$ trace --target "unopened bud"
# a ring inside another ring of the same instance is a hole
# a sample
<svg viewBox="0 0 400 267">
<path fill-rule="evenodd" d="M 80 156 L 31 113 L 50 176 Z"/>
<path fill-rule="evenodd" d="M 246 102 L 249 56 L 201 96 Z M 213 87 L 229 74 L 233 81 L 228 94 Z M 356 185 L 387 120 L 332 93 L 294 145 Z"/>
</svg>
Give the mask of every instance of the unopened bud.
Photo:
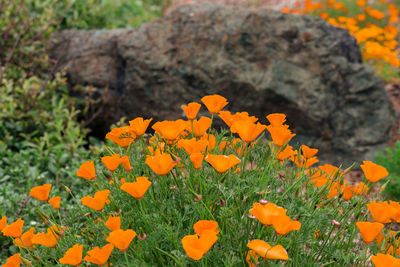
<svg viewBox="0 0 400 267">
<path fill-rule="evenodd" d="M 71 194 L 72 190 L 71 192 L 70 188 L 63 184 L 64 189 L 65 189 L 68 194 Z"/>
</svg>

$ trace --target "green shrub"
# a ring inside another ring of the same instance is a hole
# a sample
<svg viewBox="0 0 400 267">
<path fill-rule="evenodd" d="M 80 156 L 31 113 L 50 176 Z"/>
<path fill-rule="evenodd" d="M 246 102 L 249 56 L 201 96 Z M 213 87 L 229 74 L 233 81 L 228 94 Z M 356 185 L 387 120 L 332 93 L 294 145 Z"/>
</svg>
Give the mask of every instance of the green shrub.
<svg viewBox="0 0 400 267">
<path fill-rule="evenodd" d="M 378 163 L 386 168 L 390 174 L 390 183 L 386 186 L 385 191 L 389 196 L 391 198 L 396 200 L 400 200 L 400 141 L 397 141 L 393 148 L 387 148 L 379 153 L 377 157 Z"/>
</svg>

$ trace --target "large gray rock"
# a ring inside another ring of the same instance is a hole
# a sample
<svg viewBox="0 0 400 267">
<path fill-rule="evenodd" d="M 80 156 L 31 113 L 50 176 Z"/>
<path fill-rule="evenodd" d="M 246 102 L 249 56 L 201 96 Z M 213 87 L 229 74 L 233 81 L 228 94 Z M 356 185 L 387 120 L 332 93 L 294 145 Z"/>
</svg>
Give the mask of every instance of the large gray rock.
<svg viewBox="0 0 400 267">
<path fill-rule="evenodd" d="M 136 29 L 85 31 L 64 31 L 55 36 L 57 43 L 52 50 L 52 57 L 59 60 L 59 70 L 65 69 L 71 85 L 88 84 L 100 88 L 98 92 L 102 97 L 102 107 L 92 125 L 102 134 L 108 130 L 110 124 L 125 116 L 129 119 L 139 116 L 152 117 L 156 120 L 175 119 L 183 115 L 179 105 L 199 100 L 203 95 L 218 93 L 226 97 L 230 102 L 228 109 L 232 111 L 247 111 L 265 123 L 265 115 L 274 112 L 286 113 L 291 127 L 297 134 L 297 141 L 320 149 L 319 155 L 325 161 L 337 164 L 372 159 L 374 153 L 385 144 L 394 123 L 394 111 L 382 82 L 369 67 L 361 64 L 361 54 L 355 40 L 347 31 L 329 25 L 323 20 L 306 16 L 286 14 L 266 9 L 254 10 L 208 4 L 181 6 L 168 16 L 142 25 Z"/>
</svg>

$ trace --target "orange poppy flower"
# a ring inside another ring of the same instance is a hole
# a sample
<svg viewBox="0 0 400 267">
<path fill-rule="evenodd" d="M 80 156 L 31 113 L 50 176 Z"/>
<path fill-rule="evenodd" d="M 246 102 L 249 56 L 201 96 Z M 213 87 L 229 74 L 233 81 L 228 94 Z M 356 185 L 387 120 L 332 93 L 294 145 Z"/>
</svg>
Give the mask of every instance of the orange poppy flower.
<svg viewBox="0 0 400 267">
<path fill-rule="evenodd" d="M 187 105 L 182 105 L 181 108 L 183 109 L 188 120 L 194 120 L 196 117 L 201 107 L 201 104 L 194 102 L 192 102 Z"/>
<path fill-rule="evenodd" d="M 46 247 L 52 247 L 52 248 L 56 246 L 58 242 L 59 238 L 59 236 L 54 232 L 48 229 L 46 233 L 38 233 L 34 235 L 31 239 L 32 243 L 34 244 L 38 244 L 42 245 Z"/>
<path fill-rule="evenodd" d="M 21 236 L 24 222 L 25 221 L 20 218 L 18 218 L 18 220 L 8 225 L 2 229 L 2 231 L 3 235 L 12 237 L 17 238 Z"/>
<path fill-rule="evenodd" d="M 275 127 L 279 127 L 283 125 L 286 120 L 286 115 L 282 113 L 274 113 L 272 114 L 268 114 L 270 115 L 266 116 L 267 120 L 269 121 L 271 126 Z"/>
<path fill-rule="evenodd" d="M 291 231 L 295 230 L 299 230 L 301 228 L 301 224 L 299 221 L 291 220 L 289 216 L 285 215 L 281 216 L 277 216 L 277 217 L 273 219 L 273 226 L 278 235 L 284 235 Z"/>
<path fill-rule="evenodd" d="M 254 123 L 258 120 L 257 118 L 253 116 L 248 116 L 250 115 L 246 112 L 236 112 L 235 114 L 231 114 L 231 112 L 229 111 L 220 111 L 219 113 L 219 117 L 226 123 L 229 128 L 231 127 L 234 122 L 244 120 L 249 121 Z"/>
<path fill-rule="evenodd" d="M 60 196 L 56 196 L 54 197 L 49 199 L 48 202 L 50 204 L 54 207 L 54 209 L 58 210 L 60 208 L 60 204 L 61 198 Z"/>
<path fill-rule="evenodd" d="M 395 208 L 387 203 L 386 201 L 382 202 L 378 202 L 370 201 L 370 203 L 365 205 L 368 207 L 368 208 L 374 220 L 374 221 L 382 223 L 388 223 L 392 221 L 392 219 L 398 216 L 400 211 Z"/>
<path fill-rule="evenodd" d="M 211 125 L 211 119 L 207 117 L 202 116 L 199 120 L 193 120 L 193 133 L 196 137 L 200 137 L 204 135 Z M 192 132 L 192 131 L 191 127 L 189 131 Z"/>
<path fill-rule="evenodd" d="M 132 130 L 130 126 L 125 126 L 123 127 L 115 128 L 111 130 L 111 131 L 107 133 L 105 138 L 110 140 L 114 142 L 116 144 L 122 147 L 127 147 L 132 143 L 135 141 L 136 137 L 135 133 Z"/>
<path fill-rule="evenodd" d="M 85 161 L 80 167 L 76 174 L 78 177 L 85 178 L 85 179 L 92 180 L 96 178 L 95 168 L 94 165 L 94 161 Z"/>
<path fill-rule="evenodd" d="M 359 195 L 367 193 L 369 189 L 367 185 L 364 183 L 362 182 L 361 181 L 357 187 L 354 187 L 354 193 L 357 195 Z"/>
<path fill-rule="evenodd" d="M 267 126 L 267 129 L 271 135 L 272 140 L 275 145 L 279 147 L 281 147 L 287 143 L 295 134 L 291 132 L 288 128 L 282 126 L 278 127 Z"/>
<path fill-rule="evenodd" d="M 253 203 L 253 208 L 249 210 L 249 213 L 256 217 L 263 225 L 267 226 L 272 225 L 276 218 L 280 216 L 285 216 L 287 211 L 287 210 L 281 207 L 269 202 L 269 203 L 263 205 L 257 202 Z"/>
<path fill-rule="evenodd" d="M 288 255 L 286 251 L 281 245 L 277 245 L 272 247 L 266 242 L 265 241 L 256 239 L 251 241 L 247 244 L 247 248 L 248 247 L 254 251 L 259 255 L 265 259 L 267 260 L 272 259 L 284 260 L 288 260 Z"/>
<path fill-rule="evenodd" d="M 208 154 L 205 158 L 206 161 L 213 166 L 214 169 L 219 173 L 223 173 L 230 169 L 236 165 L 241 161 L 239 158 L 232 154 L 228 156 L 224 155 L 218 155 Z"/>
<path fill-rule="evenodd" d="M 205 140 L 200 140 L 196 141 L 196 138 L 191 138 L 193 139 L 182 139 L 178 141 L 177 146 L 178 148 L 182 148 L 190 155 L 193 153 L 197 153 L 201 152 L 205 150 L 208 144 L 209 143 Z"/>
<path fill-rule="evenodd" d="M 363 161 L 363 164 L 360 165 L 364 173 L 366 178 L 369 182 L 374 183 L 387 176 L 388 175 L 389 175 L 388 171 L 382 166 L 381 166 L 370 161 Z"/>
<path fill-rule="evenodd" d="M 318 149 L 307 147 L 309 146 L 303 145 L 302 144 L 301 148 L 304 158 L 309 159 L 316 155 L 316 154 L 318 151 Z"/>
<path fill-rule="evenodd" d="M 101 248 L 97 247 L 95 247 L 91 250 L 87 251 L 88 256 L 87 254 L 84 258 L 85 261 L 93 263 L 99 265 L 104 265 L 106 264 L 111 253 L 114 247 L 115 246 L 111 244 L 107 244 Z"/>
<path fill-rule="evenodd" d="M 132 170 L 132 169 L 128 156 L 124 155 L 126 156 L 121 157 L 120 161 L 123 166 L 125 171 L 128 172 Z"/>
<path fill-rule="evenodd" d="M 218 226 L 218 222 L 210 220 L 200 220 L 194 224 L 193 227 L 197 235 L 201 236 L 204 230 L 209 230 L 213 231 L 217 234 L 219 233 Z"/>
<path fill-rule="evenodd" d="M 110 216 L 106 222 L 105 221 L 105 225 L 112 231 L 116 231 L 114 230 L 120 229 L 121 224 L 121 220 L 120 216 Z"/>
<path fill-rule="evenodd" d="M 209 151 L 215 148 L 216 144 L 216 139 L 214 135 L 212 134 L 204 134 L 200 139 L 200 140 L 204 140 L 208 142 L 208 151 Z"/>
<path fill-rule="evenodd" d="M 111 243 L 121 251 L 126 251 L 134 237 L 136 237 L 137 233 L 134 230 L 130 229 L 125 230 L 125 231 L 121 229 L 117 229 L 110 233 L 106 241 Z"/>
<path fill-rule="evenodd" d="M 293 146 L 287 145 L 284 150 L 280 151 L 279 154 L 275 157 L 280 161 L 282 161 L 297 154 L 297 151 L 294 151 L 292 147 Z"/>
<path fill-rule="evenodd" d="M 204 159 L 204 155 L 202 153 L 196 152 L 191 154 L 190 155 L 190 159 L 195 169 L 201 169 L 203 160 Z"/>
<path fill-rule="evenodd" d="M 45 184 L 41 186 L 37 186 L 31 189 L 29 195 L 38 199 L 44 202 L 47 201 L 52 185 L 50 184 Z"/>
<path fill-rule="evenodd" d="M 387 254 L 378 253 L 376 256 L 372 256 L 371 259 L 371 260 L 374 264 L 377 267 L 386 267 L 393 266 L 397 267 L 400 266 L 400 259 L 399 259 Z"/>
<path fill-rule="evenodd" d="M 2 231 L 7 225 L 7 218 L 6 216 L 2 216 L 2 218 L 0 220 L 0 231 Z"/>
<path fill-rule="evenodd" d="M 76 266 L 80 265 L 82 263 L 83 245 L 75 244 L 75 245 L 66 251 L 63 257 L 59 259 L 60 263 L 62 264 L 66 264 Z"/>
<path fill-rule="evenodd" d="M 105 204 L 109 202 L 108 196 L 110 193 L 110 191 L 108 190 L 103 190 L 95 193 L 94 197 L 92 197 L 89 195 L 80 199 L 83 205 L 87 206 L 97 211 L 101 211 L 104 207 Z"/>
<path fill-rule="evenodd" d="M 120 189 L 128 193 L 136 199 L 144 198 L 143 197 L 144 195 L 152 183 L 152 182 L 149 181 L 147 177 L 137 177 L 136 180 L 136 182 L 130 183 L 127 182 L 121 185 Z"/>
<path fill-rule="evenodd" d="M 17 253 L 13 255 L 8 258 L 7 257 L 7 262 L 1 266 L 5 267 L 19 267 L 21 264 L 21 260 L 20 255 L 21 254 Z"/>
<path fill-rule="evenodd" d="M 144 135 L 149 125 L 152 120 L 152 118 L 145 120 L 141 117 L 139 117 L 129 121 L 129 122 L 131 130 L 135 133 L 137 137 Z"/>
<path fill-rule="evenodd" d="M 266 128 L 266 126 L 262 124 L 258 123 L 256 124 L 250 121 L 246 120 L 240 120 L 242 121 L 237 121 L 233 123 L 230 129 L 232 133 L 238 133 L 238 134 L 243 141 L 249 143 L 256 139 Z"/>
<path fill-rule="evenodd" d="M 188 126 L 186 122 L 182 120 L 179 120 L 175 121 L 166 121 L 156 122 L 152 127 L 161 137 L 170 141 L 173 141 L 177 139 L 183 132 Z"/>
<path fill-rule="evenodd" d="M 215 231 L 209 230 L 203 230 L 201 236 L 195 235 L 187 235 L 182 238 L 181 242 L 184 249 L 187 255 L 194 260 L 199 260 L 204 256 L 217 240 L 218 239 L 217 235 Z"/>
<path fill-rule="evenodd" d="M 371 243 L 381 232 L 384 227 L 385 226 L 381 223 L 377 222 L 372 223 L 370 222 L 356 222 L 356 226 L 357 226 L 360 232 L 364 242 L 368 244 L 369 243 Z"/>
<path fill-rule="evenodd" d="M 163 175 L 167 175 L 177 163 L 173 161 L 173 160 L 170 154 L 164 153 L 159 153 L 159 151 L 156 151 L 156 154 L 153 156 L 147 155 L 145 163 L 157 174 L 163 176 Z"/>
<path fill-rule="evenodd" d="M 102 162 L 109 171 L 114 172 L 118 167 L 121 163 L 121 158 L 119 154 L 114 154 L 110 156 L 105 156 L 101 158 L 101 160 Z"/>
<path fill-rule="evenodd" d="M 29 230 L 22 234 L 20 238 L 16 238 L 13 243 L 20 247 L 24 248 L 28 247 L 32 247 L 33 246 L 32 239 L 33 235 L 34 237 L 34 227 L 31 227 Z"/>
<path fill-rule="evenodd" d="M 254 250 L 250 250 L 247 254 L 246 257 L 246 261 L 249 267 L 257 267 L 258 263 L 259 264 L 258 260 L 258 256 L 256 252 Z"/>
<path fill-rule="evenodd" d="M 291 158 L 292 160 L 298 167 L 303 168 L 308 168 L 315 164 L 315 163 L 319 162 L 318 158 L 316 157 L 306 158 L 301 155 L 300 156 L 300 160 L 299 158 L 296 154 L 293 158 Z"/>
<path fill-rule="evenodd" d="M 201 100 L 207 108 L 210 113 L 213 114 L 219 114 L 217 113 L 221 110 L 228 104 L 227 99 L 219 95 L 215 94 L 216 95 L 212 95 L 204 96 Z"/>
</svg>

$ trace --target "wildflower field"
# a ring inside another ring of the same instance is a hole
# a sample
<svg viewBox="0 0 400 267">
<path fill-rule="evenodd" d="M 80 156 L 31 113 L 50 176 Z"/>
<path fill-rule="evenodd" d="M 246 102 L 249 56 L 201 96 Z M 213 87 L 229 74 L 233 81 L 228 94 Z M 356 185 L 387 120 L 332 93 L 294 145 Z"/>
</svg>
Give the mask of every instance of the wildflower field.
<svg viewBox="0 0 400 267">
<path fill-rule="evenodd" d="M 91 193 L 85 196 L 78 191 L 72 191 L 64 184 L 69 197 L 64 199 L 52 192 L 52 184 L 37 184 L 28 193 L 36 200 L 29 203 L 43 221 L 34 227 L 22 217 L 12 221 L 3 216 L 0 222 L 2 234 L 12 239 L 16 253 L 2 266 L 17 266 L 21 263 L 42 266 L 93 264 L 111 266 L 185 266 L 197 263 L 204 266 L 287 265 L 295 266 L 320 265 L 364 265 L 372 263 L 376 266 L 398 266 L 400 261 L 395 255 L 400 254 L 398 234 L 391 229 L 393 223 L 400 222 L 400 203 L 393 201 L 377 201 L 378 195 L 371 195 L 371 189 L 379 186 L 376 182 L 386 177 L 388 173 L 385 168 L 370 161 L 364 161 L 361 167 L 366 178 L 358 184 L 352 184 L 342 177 L 351 167 L 344 169 L 327 164 L 314 168 L 318 150 L 304 145 L 294 148 L 287 144 L 294 135 L 285 121 L 287 117 L 282 113 L 266 115 L 269 125 L 259 124 L 258 119 L 243 112 L 233 114 L 223 109 L 229 102 L 221 95 L 207 95 L 200 100 L 211 116 L 196 118 L 202 104 L 194 102 L 182 107 L 188 120 L 162 121 L 153 123 L 152 119 L 135 118 L 126 126 L 112 129 L 105 137 L 111 141 L 101 158 L 81 159 L 82 164 L 76 173 L 76 179 L 83 179 Z M 217 116 L 226 123 L 227 129 L 219 131 L 211 128 Z M 60 213 L 60 207 L 73 203 L 66 213 Z M 149 126 L 154 130 L 155 134 L 145 134 Z M 265 139 L 267 133 L 271 138 Z"/>
</svg>

